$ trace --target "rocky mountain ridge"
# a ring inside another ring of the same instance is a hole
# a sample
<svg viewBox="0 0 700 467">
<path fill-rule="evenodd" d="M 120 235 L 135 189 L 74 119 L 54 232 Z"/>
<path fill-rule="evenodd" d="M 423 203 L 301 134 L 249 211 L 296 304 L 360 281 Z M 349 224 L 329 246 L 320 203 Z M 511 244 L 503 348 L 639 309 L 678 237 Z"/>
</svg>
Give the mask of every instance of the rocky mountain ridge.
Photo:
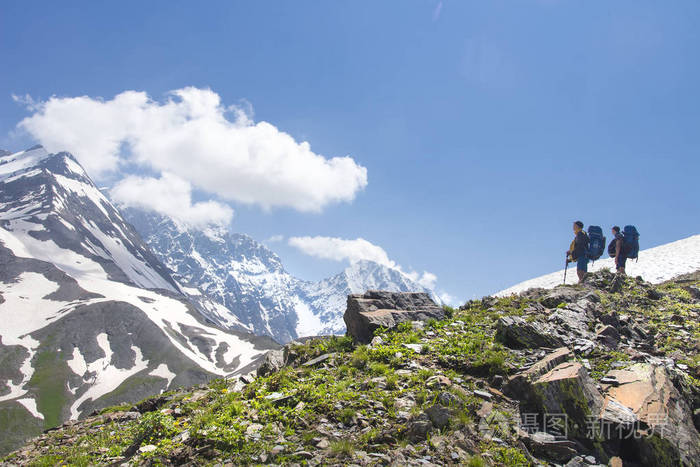
<svg viewBox="0 0 700 467">
<path fill-rule="evenodd" d="M 521 294 L 470 301 L 458 310 L 444 308 L 445 319 L 401 322 L 392 329 L 378 329 L 369 345 L 355 344 L 350 337 L 317 338 L 287 345 L 282 352 L 270 353 L 258 376 L 223 379 L 188 390 L 175 390 L 132 406 L 114 407 L 86 420 L 46 433 L 4 459 L 4 463 L 75 463 L 145 465 L 273 464 L 280 465 L 425 465 L 514 466 L 538 465 L 578 467 L 594 465 L 625 466 L 699 465 L 700 450 L 700 273 L 658 285 L 601 271 L 591 275 L 584 285 L 529 290 Z M 378 309 L 393 309 L 385 299 Z"/>
<path fill-rule="evenodd" d="M 49 154 L 39 146 L 22 152 L 0 155 L 0 344 L 0 452 L 4 452 L 41 431 L 119 401 L 139 399 L 176 386 L 201 383 L 217 376 L 249 371 L 266 351 L 278 346 L 270 339 L 227 330 L 213 324 L 181 293 L 179 285 L 113 205 L 101 193 L 77 161 L 68 153 Z"/>
<path fill-rule="evenodd" d="M 281 260 L 273 251 L 247 235 L 231 232 L 221 227 L 198 229 L 189 228 L 161 215 L 133 208 L 123 209 L 126 219 L 134 226 L 158 257 L 169 269 L 178 282 L 185 285 L 185 290 L 196 295 L 189 297 L 196 301 L 198 293 L 210 299 L 219 308 L 210 310 L 208 317 L 214 322 L 227 328 L 247 330 L 259 335 L 267 335 L 283 343 L 302 337 L 318 335 L 345 334 L 343 318 L 347 294 L 376 290 L 429 292 L 437 300 L 436 295 L 397 270 L 371 261 L 357 261 L 335 276 L 316 282 L 302 280 L 291 275 L 285 270 Z"/>
</svg>

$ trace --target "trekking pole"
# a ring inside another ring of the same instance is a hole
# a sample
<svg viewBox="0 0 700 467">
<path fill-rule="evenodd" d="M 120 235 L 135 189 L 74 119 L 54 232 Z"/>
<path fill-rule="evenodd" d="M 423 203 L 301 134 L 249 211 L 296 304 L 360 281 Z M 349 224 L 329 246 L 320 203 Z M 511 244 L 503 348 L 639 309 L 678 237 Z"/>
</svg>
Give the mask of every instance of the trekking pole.
<svg viewBox="0 0 700 467">
<path fill-rule="evenodd" d="M 565 263 L 565 268 L 563 284 L 565 284 L 566 279 L 566 275 L 568 267 L 569 261 L 567 256 Z"/>
</svg>

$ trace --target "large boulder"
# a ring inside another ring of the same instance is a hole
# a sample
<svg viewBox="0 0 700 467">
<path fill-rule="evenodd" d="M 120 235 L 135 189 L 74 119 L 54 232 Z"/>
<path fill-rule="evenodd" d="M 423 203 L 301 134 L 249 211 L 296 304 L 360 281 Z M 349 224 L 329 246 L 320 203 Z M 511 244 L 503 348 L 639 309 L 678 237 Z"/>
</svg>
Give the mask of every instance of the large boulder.
<svg viewBox="0 0 700 467">
<path fill-rule="evenodd" d="M 359 343 L 369 343 L 374 335 L 374 331 L 381 327 L 389 329 L 396 327 L 399 323 L 409 321 L 427 321 L 431 319 L 441 320 L 445 318 L 444 310 L 433 301 L 427 293 L 407 292 L 369 291 L 363 294 L 352 294 L 348 296 L 347 307 L 344 316 L 348 335 L 352 336 Z"/>
<path fill-rule="evenodd" d="M 535 348 L 544 347 L 555 348 L 563 345 L 562 340 L 552 334 L 551 330 L 542 324 L 537 322 L 529 322 L 522 318 L 517 316 L 507 316 L 499 318 L 497 325 L 496 340 L 511 348 Z"/>
<path fill-rule="evenodd" d="M 617 381 L 605 390 L 606 401 L 605 408 L 610 412 L 610 401 L 614 401 L 628 409 L 627 412 L 634 415 L 633 421 L 638 422 L 639 434 L 623 441 L 628 444 L 626 451 L 638 453 L 639 460 L 644 465 L 698 465 L 700 458 L 700 435 L 694 426 L 691 409 L 672 383 L 670 375 L 664 366 L 647 363 L 638 363 L 626 368 L 609 371 L 606 377 Z M 626 411 L 618 408 L 618 412 L 624 413 Z"/>
<path fill-rule="evenodd" d="M 587 439 L 587 424 L 591 417 L 600 413 L 603 403 L 603 399 L 594 382 L 587 373 L 584 367 L 579 362 L 566 362 L 558 365 L 533 382 L 521 405 L 521 413 L 535 413 L 552 416 L 565 415 L 561 417 L 566 425 L 566 437 L 582 440 Z"/>
</svg>

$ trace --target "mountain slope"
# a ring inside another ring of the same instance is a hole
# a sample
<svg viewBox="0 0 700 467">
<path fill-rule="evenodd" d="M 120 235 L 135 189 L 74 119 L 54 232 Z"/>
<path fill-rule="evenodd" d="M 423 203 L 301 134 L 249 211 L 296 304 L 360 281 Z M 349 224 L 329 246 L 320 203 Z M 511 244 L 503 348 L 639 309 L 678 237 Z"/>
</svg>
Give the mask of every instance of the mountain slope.
<svg viewBox="0 0 700 467">
<path fill-rule="evenodd" d="M 371 345 L 355 345 L 350 337 L 324 337 L 286 345 L 279 363 L 254 380 L 216 380 L 208 385 L 143 402 L 137 414 L 118 407 L 79 423 L 45 434 L 3 460 L 8 463 L 45 465 L 61 461 L 94 465 L 134 465 L 227 464 L 237 465 L 506 466 L 697 466 L 700 455 L 700 346 L 700 276 L 687 277 L 658 286 L 600 271 L 592 276 L 586 285 L 529 291 L 518 296 L 472 300 L 440 321 L 404 323 L 391 330 L 380 330 Z"/>
<path fill-rule="evenodd" d="M 369 289 L 378 289 L 394 291 L 428 291 L 399 271 L 370 261 L 362 261 L 352 264 L 336 276 L 317 282 L 304 281 L 289 274 L 284 268 L 280 258 L 265 246 L 244 234 L 232 233 L 223 228 L 191 229 L 163 216 L 133 208 L 123 209 L 126 217 L 181 284 L 191 293 L 197 289 L 214 303 L 222 307 L 207 314 L 210 319 L 223 326 L 234 329 L 243 328 L 258 334 L 271 336 L 282 343 L 306 336 L 345 333 L 345 327 L 342 317 L 345 310 L 347 295 L 351 293 L 362 293 Z"/>
<path fill-rule="evenodd" d="M 641 276 L 647 281 L 653 283 L 660 283 L 680 275 L 694 272 L 700 270 L 700 235 L 696 235 L 681 240 L 640 251 L 638 260 L 628 260 L 626 267 L 627 276 Z M 497 293 L 496 296 L 503 296 L 521 292 L 533 287 L 551 288 L 561 284 L 564 276 L 564 270 L 562 270 L 522 282 Z M 597 261 L 589 266 L 589 272 L 598 271 L 605 268 L 615 271 L 614 259 L 606 258 Z M 577 282 L 575 265 L 570 265 L 567 275 L 567 285 Z"/>
<path fill-rule="evenodd" d="M 67 419 L 86 415 L 95 409 L 124 400 L 136 400 L 170 387 L 200 383 L 218 375 L 249 371 L 266 350 L 276 347 L 271 340 L 226 330 L 209 324 L 179 290 L 179 286 L 119 212 L 97 189 L 79 164 L 68 153 L 50 154 L 37 146 L 25 152 L 0 155 L 0 323 L 0 439 L 0 450 L 6 449 L 27 436 Z"/>
</svg>

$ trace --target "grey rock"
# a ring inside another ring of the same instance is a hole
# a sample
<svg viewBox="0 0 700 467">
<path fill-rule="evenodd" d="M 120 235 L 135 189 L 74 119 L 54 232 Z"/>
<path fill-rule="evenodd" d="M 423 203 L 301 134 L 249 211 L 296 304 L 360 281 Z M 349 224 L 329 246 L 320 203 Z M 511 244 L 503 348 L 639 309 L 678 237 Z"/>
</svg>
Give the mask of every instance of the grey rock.
<svg viewBox="0 0 700 467">
<path fill-rule="evenodd" d="M 307 367 L 316 365 L 329 359 L 333 354 L 332 353 L 330 354 L 325 354 L 310 360 L 304 363 L 302 366 Z"/>
<path fill-rule="evenodd" d="M 436 428 L 441 429 L 448 425 L 450 420 L 451 413 L 449 409 L 439 404 L 435 404 L 428 408 L 425 412 L 430 420 Z"/>
<path fill-rule="evenodd" d="M 575 303 L 580 298 L 585 294 L 571 287 L 561 286 L 555 288 L 548 293 L 541 299 L 541 303 L 548 308 L 555 308 L 562 303 Z"/>
<path fill-rule="evenodd" d="M 561 347 L 563 343 L 560 339 L 552 335 L 550 331 L 540 323 L 534 322 L 530 323 L 519 317 L 515 316 L 500 317 L 497 325 L 496 340 L 511 348 Z"/>
<path fill-rule="evenodd" d="M 606 325 L 597 331 L 596 335 L 596 339 L 600 341 L 608 347 L 613 348 L 617 348 L 620 339 L 620 335 L 617 329 L 611 325 Z"/>
<path fill-rule="evenodd" d="M 410 421 L 407 431 L 407 438 L 413 442 L 417 442 L 425 440 L 428 434 L 433 428 L 433 424 L 430 419 L 426 413 L 422 413 L 417 417 Z"/>
<path fill-rule="evenodd" d="M 275 350 L 272 350 L 266 353 L 262 364 L 258 367 L 257 372 L 257 376 L 266 376 L 279 370 L 285 365 L 284 353 L 284 349 L 279 349 Z"/>
<path fill-rule="evenodd" d="M 540 377 L 530 386 L 524 392 L 521 405 L 521 413 L 556 414 L 566 414 L 566 419 L 569 426 L 568 433 L 569 437 L 585 439 L 587 435 L 586 427 L 589 415 L 599 413 L 603 405 L 603 398 L 597 389 L 595 384 L 581 364 L 577 362 L 567 362 L 559 365 Z"/>
<path fill-rule="evenodd" d="M 504 394 L 516 398 L 521 398 L 525 391 L 529 391 L 529 386 L 532 382 L 558 365 L 565 361 L 573 355 L 567 347 L 560 347 L 543 358 L 524 371 L 517 374 L 509 378 L 503 389 Z"/>
<path fill-rule="evenodd" d="M 523 438 L 524 443 L 533 454 L 539 457 L 543 457 L 558 462 L 567 462 L 577 455 L 576 444 L 569 440 L 557 438 L 551 434 L 543 432 L 535 432 Z"/>
<path fill-rule="evenodd" d="M 392 329 L 402 322 L 411 321 L 427 321 L 431 319 L 441 320 L 445 317 L 443 309 L 435 303 L 427 293 L 417 292 L 402 292 L 368 291 L 364 294 L 352 294 L 348 296 L 347 307 L 343 318 L 346 324 L 348 335 L 352 336 L 357 342 L 366 343 L 371 342 L 375 330 L 381 327 Z"/>
</svg>

